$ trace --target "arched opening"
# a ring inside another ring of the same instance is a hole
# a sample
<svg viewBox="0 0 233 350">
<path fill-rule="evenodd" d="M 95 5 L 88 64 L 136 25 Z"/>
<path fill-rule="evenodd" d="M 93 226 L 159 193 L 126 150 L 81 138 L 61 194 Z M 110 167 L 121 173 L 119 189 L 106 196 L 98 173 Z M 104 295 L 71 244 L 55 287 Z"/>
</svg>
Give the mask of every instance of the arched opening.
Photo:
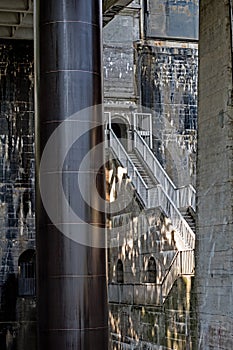
<svg viewBox="0 0 233 350">
<path fill-rule="evenodd" d="M 156 266 L 155 259 L 152 257 L 151 256 L 148 262 L 147 275 L 147 282 L 150 283 L 156 283 Z"/>
<path fill-rule="evenodd" d="M 115 123 L 113 123 L 111 124 L 112 128 L 113 132 L 114 132 L 117 137 L 117 138 L 121 139 L 122 137 L 122 130 L 119 124 Z"/>
<path fill-rule="evenodd" d="M 35 256 L 36 258 L 35 250 L 33 249 L 28 249 L 20 255 L 18 262 L 18 267 L 19 271 L 18 276 L 18 292 L 19 296 L 35 296 L 35 282 L 36 278 L 35 277 L 36 271 Z"/>
<path fill-rule="evenodd" d="M 121 118 L 117 117 L 116 117 L 111 120 L 111 128 L 116 136 L 125 148 L 127 149 L 128 145 L 128 134 L 129 126 L 127 122 Z"/>
<path fill-rule="evenodd" d="M 123 264 L 121 260 L 119 259 L 117 262 L 116 272 L 117 282 L 118 283 L 124 283 L 124 277 Z"/>
</svg>

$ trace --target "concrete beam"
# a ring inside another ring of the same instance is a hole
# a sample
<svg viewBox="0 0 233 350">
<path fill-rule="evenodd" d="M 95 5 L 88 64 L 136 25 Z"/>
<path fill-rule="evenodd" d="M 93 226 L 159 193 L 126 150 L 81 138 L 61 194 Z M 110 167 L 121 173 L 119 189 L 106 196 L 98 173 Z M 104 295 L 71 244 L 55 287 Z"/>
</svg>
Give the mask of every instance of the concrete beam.
<svg viewBox="0 0 233 350">
<path fill-rule="evenodd" d="M 0 38 L 5 39 L 19 39 L 32 40 L 33 38 L 33 28 L 29 28 L 13 26 L 12 27 L 8 26 L 0 26 Z"/>
<path fill-rule="evenodd" d="M 33 0 L 1 0 L 0 3 L 0 12 L 17 12 L 15 13 L 22 12 L 28 12 L 33 13 Z"/>
<path fill-rule="evenodd" d="M 0 26 L 20 26 L 33 28 L 33 14 L 20 13 L 12 12 L 0 12 Z"/>
<path fill-rule="evenodd" d="M 121 11 L 133 1 L 131 0 L 103 0 L 103 26 L 105 26 L 107 24 Z"/>
<path fill-rule="evenodd" d="M 20 39 L 33 40 L 33 0 L 13 0 L 9 1 L 5 0 L 0 0 L 0 38 L 5 39 Z"/>
<path fill-rule="evenodd" d="M 128 5 L 133 1 L 131 0 L 103 0 L 103 13 L 104 13 L 110 9 L 114 6 L 126 7 Z"/>
</svg>

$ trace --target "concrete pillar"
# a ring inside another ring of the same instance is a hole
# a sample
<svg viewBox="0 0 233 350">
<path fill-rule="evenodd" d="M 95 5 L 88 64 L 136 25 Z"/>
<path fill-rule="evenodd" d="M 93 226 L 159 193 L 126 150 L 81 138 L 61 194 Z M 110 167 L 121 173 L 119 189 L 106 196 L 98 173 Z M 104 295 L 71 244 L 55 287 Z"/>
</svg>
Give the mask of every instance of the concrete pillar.
<svg viewBox="0 0 233 350">
<path fill-rule="evenodd" d="M 106 283 L 106 250 L 102 243 L 97 241 L 105 229 L 105 217 L 104 210 L 98 209 L 98 195 L 92 190 L 93 184 L 90 180 L 90 173 L 98 173 L 96 186 L 101 197 L 105 197 L 104 172 L 98 172 L 99 164 L 104 163 L 103 148 L 98 148 L 91 156 L 87 153 L 103 140 L 103 128 L 99 125 L 102 121 L 102 109 L 95 107 L 85 114 L 84 120 L 76 113 L 85 108 L 102 104 L 101 32 L 102 20 L 101 0 L 37 0 L 36 11 L 37 16 L 36 53 L 37 79 L 37 120 L 36 124 L 37 144 L 37 176 L 39 173 L 37 184 L 37 277 L 39 332 L 39 350 L 46 349 L 66 350 L 73 349 L 88 350 L 107 349 L 108 341 L 108 323 Z M 65 123 L 69 126 L 57 134 L 54 150 L 55 163 L 52 157 L 41 172 L 39 163 L 48 140 L 56 129 Z M 78 183 L 79 167 L 85 155 L 90 169 L 84 170 L 83 188 L 97 208 L 94 208 L 83 199 Z M 72 129 L 79 131 L 81 136 L 74 142 L 64 160 L 64 149 L 70 141 Z M 41 200 L 40 191 L 41 181 L 48 182 L 46 202 Z M 61 180 L 65 197 L 60 196 L 59 189 L 50 191 L 56 182 Z M 67 214 L 72 211 L 80 220 L 69 222 Z M 57 214 L 55 222 L 48 211 L 48 207 L 54 207 Z M 78 238 L 90 235 L 90 230 L 93 237 L 93 243 Z M 53 169 L 50 164 L 59 164 L 65 161 L 62 165 Z M 77 237 L 67 234 L 76 231 Z M 95 165 L 93 159 L 98 159 Z M 74 125 L 70 130 L 69 125 Z"/>
<path fill-rule="evenodd" d="M 233 220 L 232 207 L 233 188 L 232 183 L 232 122 L 233 118 L 232 107 L 232 49 L 230 1 L 208 0 L 200 0 L 200 41 L 199 52 L 200 56 L 199 75 L 199 102 L 198 125 L 198 152 L 197 175 L 197 219 L 196 262 L 196 277 L 195 281 L 197 297 L 197 318 L 199 331 L 198 338 L 198 349 L 233 349 L 233 309 L 232 305 L 233 291 L 233 245 L 232 224 Z"/>
</svg>

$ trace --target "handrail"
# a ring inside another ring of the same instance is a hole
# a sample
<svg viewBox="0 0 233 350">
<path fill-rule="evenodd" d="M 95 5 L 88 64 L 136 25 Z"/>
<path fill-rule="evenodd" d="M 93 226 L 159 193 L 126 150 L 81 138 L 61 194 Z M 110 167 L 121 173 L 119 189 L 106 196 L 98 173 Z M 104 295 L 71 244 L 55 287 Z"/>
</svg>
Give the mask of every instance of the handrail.
<svg viewBox="0 0 233 350">
<path fill-rule="evenodd" d="M 148 187 L 137 169 L 132 161 L 128 155 L 125 149 L 115 134 L 112 129 L 109 129 L 109 144 L 113 151 L 117 157 L 121 162 L 123 166 L 127 169 L 127 173 L 131 180 L 139 195 L 143 201 L 146 206 L 148 206 Z"/>
<path fill-rule="evenodd" d="M 154 188 L 148 188 L 137 169 L 129 157 L 126 151 L 112 130 L 109 130 L 109 142 L 111 147 L 115 153 L 117 157 L 121 162 L 123 166 L 127 168 L 127 172 L 140 197 L 144 203 L 146 207 L 151 208 L 160 206 L 168 218 L 170 218 L 173 226 L 179 233 L 182 238 L 187 245 L 193 250 L 195 246 L 195 235 L 190 227 L 177 208 L 175 204 L 166 192 L 162 185 L 158 185 Z"/>
<path fill-rule="evenodd" d="M 149 201 L 148 202 L 148 208 L 159 207 L 159 205 L 167 217 L 171 220 L 173 226 L 182 238 L 185 243 L 193 250 L 195 246 L 195 234 L 176 206 L 172 200 L 165 191 L 163 187 L 159 183 L 156 188 L 148 189 L 149 194 L 148 197 Z"/>
<path fill-rule="evenodd" d="M 170 218 L 172 223 L 173 227 L 177 230 L 184 241 L 191 249 L 195 249 L 195 234 L 174 203 L 165 191 L 163 187 L 161 185 L 157 185 L 157 206 L 160 206 L 168 218 Z M 154 207 L 156 203 L 151 202 L 151 207 Z M 154 198 L 151 195 L 150 198 Z"/>
<path fill-rule="evenodd" d="M 152 173 L 157 180 L 163 187 L 165 191 L 175 204 L 177 208 L 187 207 L 191 207 L 195 212 L 196 205 L 195 201 L 196 195 L 196 191 L 190 183 L 188 186 L 180 187 L 181 188 L 176 187 L 151 150 L 147 144 L 136 130 L 134 130 L 134 146 L 149 167 Z"/>
<path fill-rule="evenodd" d="M 169 268 L 162 281 L 161 286 L 162 301 L 164 302 L 177 278 L 181 275 L 193 275 L 194 271 L 195 264 L 194 259 L 194 250 L 189 250 L 185 251 L 178 251 L 175 255 L 171 263 Z"/>
<path fill-rule="evenodd" d="M 164 300 L 169 293 L 174 283 L 179 275 L 180 261 L 180 255 L 178 250 L 175 255 L 169 267 L 169 268 L 164 277 L 161 284 L 161 296 L 163 302 Z"/>
</svg>

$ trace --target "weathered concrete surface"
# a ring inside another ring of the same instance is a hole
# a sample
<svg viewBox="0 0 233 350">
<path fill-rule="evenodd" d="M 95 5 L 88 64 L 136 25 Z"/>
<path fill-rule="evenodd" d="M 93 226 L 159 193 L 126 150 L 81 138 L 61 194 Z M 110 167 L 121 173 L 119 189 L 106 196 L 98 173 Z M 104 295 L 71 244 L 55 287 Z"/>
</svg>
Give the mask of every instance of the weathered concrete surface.
<svg viewBox="0 0 233 350">
<path fill-rule="evenodd" d="M 136 45 L 136 63 L 138 94 L 140 99 L 140 104 L 153 113 L 153 151 L 169 175 L 177 186 L 181 186 L 191 183 L 195 184 L 196 165 L 197 121 L 197 86 L 198 64 L 198 44 L 191 42 L 187 43 L 175 41 L 146 40 L 141 42 Z"/>
<path fill-rule="evenodd" d="M 233 305 L 232 301 L 233 295 L 233 257 L 232 253 L 233 245 L 233 238 L 232 234 L 233 224 L 232 201 L 233 197 L 232 168 L 232 144 L 233 128 L 232 119 L 233 115 L 231 95 L 232 89 L 232 60 L 230 6 L 228 1 L 210 0 L 202 0 L 200 10 L 200 56 L 199 85 L 198 159 L 197 174 L 198 208 L 197 240 L 196 247 L 196 289 L 198 306 L 197 311 L 199 327 L 199 342 L 198 349 L 233 349 Z"/>
<path fill-rule="evenodd" d="M 110 327 L 112 334 L 112 338 L 111 349 L 116 350 L 136 349 L 141 350 L 168 350 L 172 349 L 183 350 L 197 350 L 195 337 L 196 321 L 196 316 L 191 291 L 193 281 L 191 277 L 180 277 L 176 282 L 163 308 L 153 305 L 148 306 L 142 305 L 119 303 L 110 302 Z"/>
</svg>

